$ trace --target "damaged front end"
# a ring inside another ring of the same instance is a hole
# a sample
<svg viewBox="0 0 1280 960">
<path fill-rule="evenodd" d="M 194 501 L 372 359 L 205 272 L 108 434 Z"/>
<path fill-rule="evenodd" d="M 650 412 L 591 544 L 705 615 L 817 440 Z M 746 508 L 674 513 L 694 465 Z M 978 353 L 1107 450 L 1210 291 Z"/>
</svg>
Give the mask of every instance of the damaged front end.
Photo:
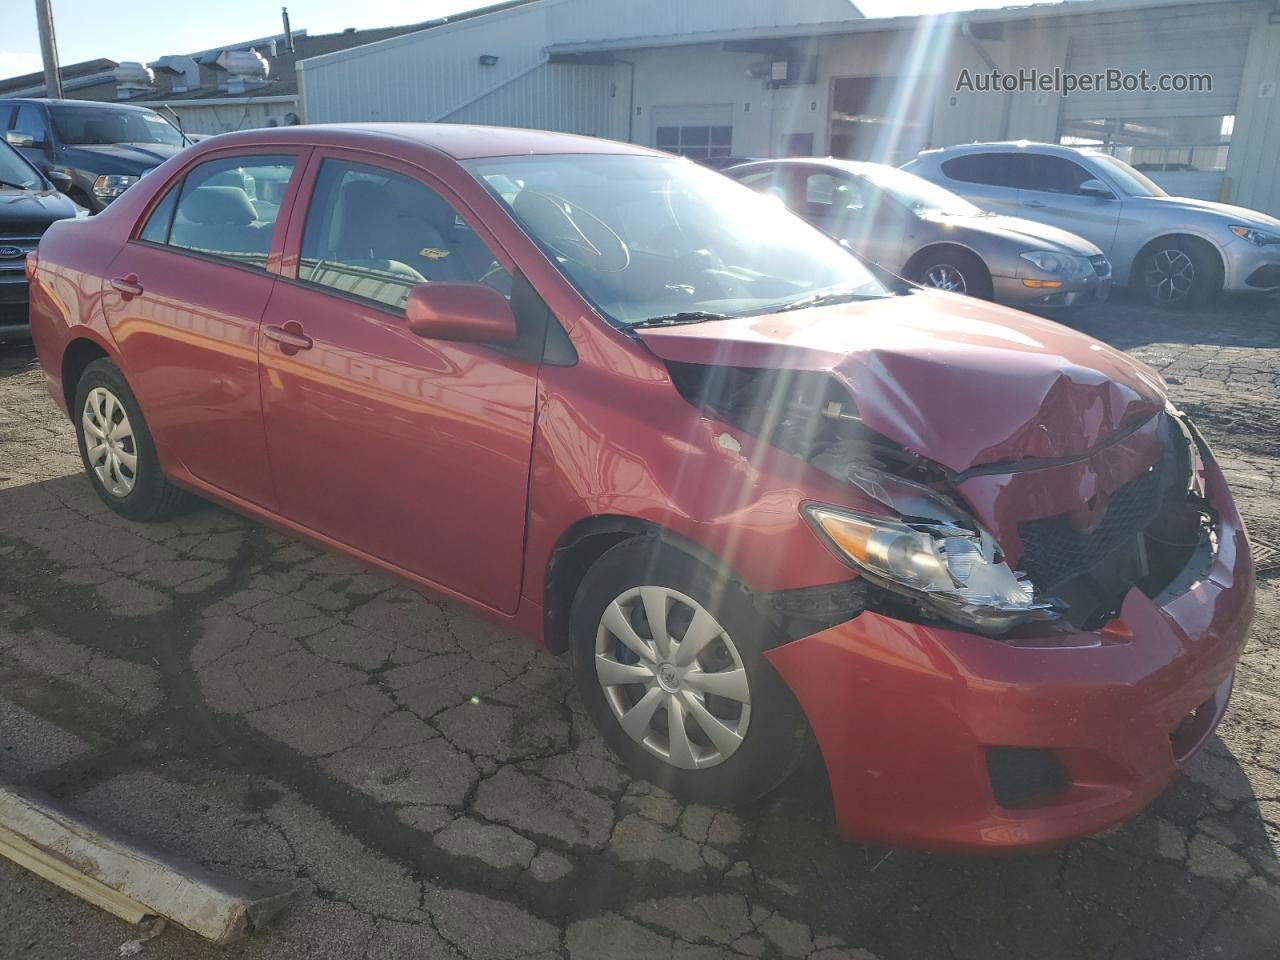
<svg viewBox="0 0 1280 960">
<path fill-rule="evenodd" d="M 1194 559 L 1213 557 L 1213 518 L 1202 488 L 1203 460 L 1209 453 L 1191 425 L 1176 410 L 1145 414 L 1081 455 L 950 469 L 866 426 L 842 380 L 822 371 L 727 366 L 668 361 L 673 382 L 687 400 L 701 410 L 859 490 L 884 508 L 883 514 L 817 502 L 803 503 L 804 517 L 831 551 L 861 576 L 858 604 L 904 620 L 942 622 L 1013 643 L 1048 636 L 1069 644 L 1072 635 L 1097 629 L 1116 617 L 1126 594 L 1135 586 L 1152 598 L 1201 567 Z M 775 598 L 768 601 L 783 610 L 787 601 Z"/>
</svg>

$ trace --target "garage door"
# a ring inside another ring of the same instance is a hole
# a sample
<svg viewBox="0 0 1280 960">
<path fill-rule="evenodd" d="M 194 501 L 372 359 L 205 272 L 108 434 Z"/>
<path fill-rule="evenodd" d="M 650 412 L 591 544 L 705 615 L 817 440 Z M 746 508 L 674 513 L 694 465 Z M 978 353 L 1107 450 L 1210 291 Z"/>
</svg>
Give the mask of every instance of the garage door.
<svg viewBox="0 0 1280 960">
<path fill-rule="evenodd" d="M 654 127 L 653 145 L 659 149 L 696 159 L 732 156 L 732 126 L 733 104 L 712 105 L 690 105 L 655 107 L 652 112 Z"/>
<path fill-rule="evenodd" d="M 1063 102 L 1063 120 L 1091 119 L 1101 117 L 1179 117 L 1235 114 L 1249 37 L 1248 27 L 1235 25 L 1213 26 L 1183 21 L 1179 26 L 1165 26 L 1126 24 L 1095 34 L 1073 36 L 1065 68 L 1068 73 L 1094 74 L 1116 69 L 1135 74 L 1146 70 L 1154 80 L 1163 74 L 1206 74 L 1212 77 L 1212 91 L 1191 93 L 1097 92 L 1076 92 Z"/>
</svg>

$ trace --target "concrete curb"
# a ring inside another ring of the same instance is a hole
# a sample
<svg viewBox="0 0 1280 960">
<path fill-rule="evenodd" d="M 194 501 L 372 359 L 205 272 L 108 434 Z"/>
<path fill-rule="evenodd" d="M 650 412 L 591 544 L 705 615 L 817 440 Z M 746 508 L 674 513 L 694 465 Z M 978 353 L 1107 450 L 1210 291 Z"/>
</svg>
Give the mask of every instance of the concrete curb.
<svg viewBox="0 0 1280 960">
<path fill-rule="evenodd" d="M 93 826 L 81 816 L 51 802 L 0 784 L 0 854 L 77 896 L 133 924 L 149 916 L 160 916 L 214 943 L 224 944 L 245 938 L 283 910 L 295 893 L 214 874 L 197 865 L 147 849 L 122 836 Z"/>
</svg>

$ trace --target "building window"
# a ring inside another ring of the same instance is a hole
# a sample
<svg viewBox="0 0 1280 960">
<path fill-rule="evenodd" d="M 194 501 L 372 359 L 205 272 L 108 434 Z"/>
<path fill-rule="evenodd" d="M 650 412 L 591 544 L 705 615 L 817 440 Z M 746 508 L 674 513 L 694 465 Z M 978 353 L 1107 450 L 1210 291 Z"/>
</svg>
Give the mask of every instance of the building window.
<svg viewBox="0 0 1280 960">
<path fill-rule="evenodd" d="M 1213 115 L 1200 117 L 1125 119 L 1093 119 L 1065 121 L 1060 139 L 1061 144 L 1093 148 L 1111 154 L 1144 172 L 1181 171 L 1222 172 L 1226 169 L 1228 152 L 1235 124 L 1235 115 Z"/>
<path fill-rule="evenodd" d="M 697 126 L 660 126 L 656 128 L 656 148 L 693 159 L 704 159 L 731 156 L 732 126 L 709 126 L 699 125 Z"/>
</svg>

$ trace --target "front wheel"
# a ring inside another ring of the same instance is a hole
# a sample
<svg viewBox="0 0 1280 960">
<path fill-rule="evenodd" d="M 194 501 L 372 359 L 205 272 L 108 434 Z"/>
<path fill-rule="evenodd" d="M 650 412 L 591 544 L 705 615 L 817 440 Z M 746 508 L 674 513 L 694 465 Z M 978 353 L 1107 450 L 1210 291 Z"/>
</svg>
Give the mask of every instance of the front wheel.
<svg viewBox="0 0 1280 960">
<path fill-rule="evenodd" d="M 146 521 L 163 519 L 178 511 L 187 501 L 187 495 L 171 484 L 161 470 L 154 443 L 133 393 L 120 370 L 110 360 L 103 358 L 88 364 L 76 386 L 73 416 L 83 466 L 99 497 L 114 511 L 132 520 Z"/>
<path fill-rule="evenodd" d="M 1175 237 L 1151 245 L 1139 259 L 1135 277 L 1146 300 L 1152 305 L 1165 308 L 1182 308 L 1201 305 L 1211 298 L 1218 284 L 1218 270 L 1213 256 L 1198 243 Z"/>
<path fill-rule="evenodd" d="M 975 255 L 959 249 L 945 249 L 925 254 L 920 261 L 913 266 L 910 279 L 923 286 L 990 300 L 994 292 L 990 274 L 984 262 Z"/>
<path fill-rule="evenodd" d="M 787 686 L 762 655 L 773 637 L 738 582 L 680 549 L 650 537 L 638 537 L 612 548 L 588 572 L 575 597 L 570 626 L 575 681 L 591 718 L 607 742 L 635 776 L 654 782 L 685 799 L 729 805 L 757 799 L 781 783 L 794 769 L 808 740 L 807 721 Z"/>
</svg>

